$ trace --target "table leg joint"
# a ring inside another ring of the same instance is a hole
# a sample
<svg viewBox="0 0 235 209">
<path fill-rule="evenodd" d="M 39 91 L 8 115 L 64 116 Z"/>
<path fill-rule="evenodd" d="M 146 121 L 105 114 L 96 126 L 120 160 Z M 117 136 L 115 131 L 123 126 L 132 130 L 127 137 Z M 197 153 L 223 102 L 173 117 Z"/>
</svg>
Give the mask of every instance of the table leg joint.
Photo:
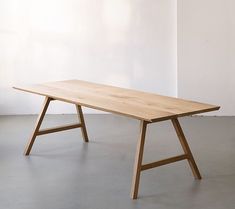
<svg viewBox="0 0 235 209">
<path fill-rule="evenodd" d="M 173 163 L 175 162 L 184 160 L 189 158 L 187 154 L 183 154 L 181 155 L 172 157 L 158 161 L 142 165 L 141 167 L 141 171 L 142 171 L 154 168 L 168 164 Z"/>
<path fill-rule="evenodd" d="M 49 97 L 45 97 L 45 98 L 42 109 L 39 115 L 38 116 L 35 127 L 31 136 L 29 140 L 27 145 L 26 146 L 24 154 L 27 155 L 29 155 L 32 148 L 37 135 L 45 115 L 51 100 L 53 99 Z"/>
<path fill-rule="evenodd" d="M 185 136 L 180 124 L 177 118 L 173 118 L 175 119 L 172 119 L 172 123 L 175 129 L 176 133 L 178 137 L 182 147 L 186 155 L 187 153 L 188 157 L 188 162 L 191 168 L 193 174 L 196 179 L 200 179 L 202 178 L 196 163 L 194 159 L 193 155 L 191 151 Z"/>
<path fill-rule="evenodd" d="M 71 129 L 80 128 L 81 128 L 81 124 L 79 123 L 74 123 L 76 124 L 71 124 L 67 125 L 54 127 L 52 128 L 42 129 L 37 132 L 37 135 L 42 135 L 51 133 L 63 131 Z"/>
</svg>

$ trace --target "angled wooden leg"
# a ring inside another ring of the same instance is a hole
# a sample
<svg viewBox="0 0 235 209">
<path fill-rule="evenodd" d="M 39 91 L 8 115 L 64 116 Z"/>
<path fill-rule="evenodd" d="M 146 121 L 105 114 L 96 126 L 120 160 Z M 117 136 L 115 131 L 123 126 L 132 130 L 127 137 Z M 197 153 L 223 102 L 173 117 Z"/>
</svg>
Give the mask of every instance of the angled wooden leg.
<svg viewBox="0 0 235 209">
<path fill-rule="evenodd" d="M 43 104 L 43 107 L 39 115 L 38 116 L 36 124 L 31 137 L 30 138 L 30 139 L 25 149 L 24 155 L 29 155 L 33 145 L 36 137 L 40 128 L 42 122 L 48 107 L 50 102 L 52 99 L 48 97 L 46 97 Z"/>
<path fill-rule="evenodd" d="M 139 184 L 140 180 L 140 176 L 142 163 L 144 149 L 145 137 L 146 133 L 147 123 L 146 121 L 141 121 L 140 126 L 140 133 L 139 140 L 137 146 L 135 160 L 133 176 L 132 187 L 131 194 L 131 198 L 133 199 L 137 199 L 138 193 Z"/>
<path fill-rule="evenodd" d="M 76 108 L 79 119 L 81 124 L 81 128 L 83 139 L 85 142 L 89 142 L 88 136 L 85 123 L 83 114 L 82 109 L 80 105 L 76 105 Z"/>
<path fill-rule="evenodd" d="M 184 151 L 187 156 L 187 159 L 192 170 L 193 174 L 196 179 L 201 179 L 201 176 L 199 170 L 193 157 L 192 153 L 188 144 L 185 136 L 179 122 L 177 118 L 173 118 L 172 121 L 174 127 L 176 131 L 176 132 L 181 144 Z"/>
</svg>

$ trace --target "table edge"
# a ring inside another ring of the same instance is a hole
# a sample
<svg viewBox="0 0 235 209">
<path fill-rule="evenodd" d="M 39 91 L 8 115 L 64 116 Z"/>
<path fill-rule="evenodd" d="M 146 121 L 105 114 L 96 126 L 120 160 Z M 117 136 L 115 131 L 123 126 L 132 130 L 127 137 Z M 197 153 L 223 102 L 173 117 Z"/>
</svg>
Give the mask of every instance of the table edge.
<svg viewBox="0 0 235 209">
<path fill-rule="evenodd" d="M 44 96 L 55 99 L 55 100 L 62 101 L 68 103 L 75 104 L 93 109 L 100 110 L 106 112 L 108 112 L 124 116 L 140 120 L 146 121 L 151 123 L 154 122 L 169 120 L 175 118 L 189 116 L 196 114 L 198 114 L 208 112 L 215 111 L 220 109 L 220 106 L 216 106 L 210 105 L 213 107 L 205 109 L 181 114 L 171 114 L 173 115 L 157 118 L 144 118 L 129 114 L 125 113 L 126 114 L 117 111 L 109 110 L 103 108 L 97 107 L 90 105 L 78 102 L 72 101 L 58 97 L 52 96 L 47 94 L 43 94 L 35 91 L 26 89 L 22 87 L 16 87 L 14 86 L 11 88 L 22 91 L 39 95 Z"/>
</svg>

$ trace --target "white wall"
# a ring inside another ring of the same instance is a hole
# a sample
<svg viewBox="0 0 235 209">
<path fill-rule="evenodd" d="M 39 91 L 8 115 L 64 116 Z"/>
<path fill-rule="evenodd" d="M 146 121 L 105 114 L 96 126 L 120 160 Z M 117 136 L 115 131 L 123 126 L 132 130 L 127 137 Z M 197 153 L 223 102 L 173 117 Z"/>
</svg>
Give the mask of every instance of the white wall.
<svg viewBox="0 0 235 209">
<path fill-rule="evenodd" d="M 217 104 L 222 106 L 220 111 L 212 114 L 225 115 L 235 115 L 235 11 L 235 0 L 178 0 L 178 95 L 185 98 Z"/>
<path fill-rule="evenodd" d="M 15 91 L 10 88 L 14 85 L 69 79 L 80 79 L 132 88 L 169 95 L 176 96 L 177 92 L 177 64 L 176 13 L 177 9 L 176 0 L 48 0 L 0 0 L 0 114 L 31 114 L 38 113 L 42 99 L 41 97 Z M 70 113 L 74 111 L 73 106 L 59 104 L 50 109 L 49 113 Z"/>
</svg>

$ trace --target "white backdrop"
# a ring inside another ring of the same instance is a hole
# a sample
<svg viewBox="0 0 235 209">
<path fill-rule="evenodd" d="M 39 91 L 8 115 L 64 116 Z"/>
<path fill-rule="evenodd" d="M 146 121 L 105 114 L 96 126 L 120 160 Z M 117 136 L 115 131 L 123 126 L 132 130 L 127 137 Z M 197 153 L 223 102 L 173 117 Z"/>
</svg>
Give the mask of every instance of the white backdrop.
<svg viewBox="0 0 235 209">
<path fill-rule="evenodd" d="M 235 11 L 235 0 L 178 0 L 178 96 L 190 99 L 208 102 L 221 105 L 221 110 L 211 114 L 224 115 L 235 115 Z"/>
<path fill-rule="evenodd" d="M 42 99 L 41 97 L 15 91 L 11 87 L 15 85 L 67 79 L 81 79 L 148 91 L 168 95 L 176 96 L 177 92 L 177 17 L 177 7 L 176 0 L 73 0 L 0 0 L 0 114 L 31 114 L 38 113 Z M 52 113 L 70 113 L 74 112 L 73 106 L 69 106 L 62 104 L 58 104 L 48 111 Z"/>
</svg>

